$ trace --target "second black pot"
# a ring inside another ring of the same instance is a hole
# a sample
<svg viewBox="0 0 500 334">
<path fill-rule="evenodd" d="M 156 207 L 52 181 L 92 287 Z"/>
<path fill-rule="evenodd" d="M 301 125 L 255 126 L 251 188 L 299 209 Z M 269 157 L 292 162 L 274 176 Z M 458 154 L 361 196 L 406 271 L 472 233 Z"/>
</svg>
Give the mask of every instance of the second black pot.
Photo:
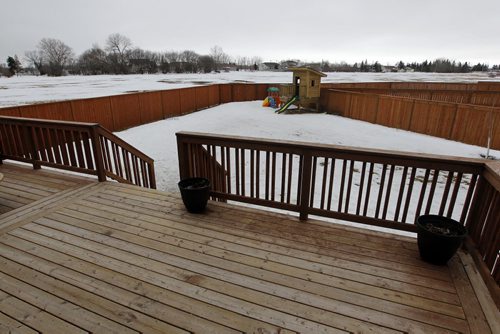
<svg viewBox="0 0 500 334">
<path fill-rule="evenodd" d="M 188 212 L 193 213 L 200 213 L 204 211 L 206 207 L 210 194 L 211 185 L 209 179 L 196 177 L 194 178 L 188 178 L 180 181 L 178 184 L 183 202 Z"/>
</svg>

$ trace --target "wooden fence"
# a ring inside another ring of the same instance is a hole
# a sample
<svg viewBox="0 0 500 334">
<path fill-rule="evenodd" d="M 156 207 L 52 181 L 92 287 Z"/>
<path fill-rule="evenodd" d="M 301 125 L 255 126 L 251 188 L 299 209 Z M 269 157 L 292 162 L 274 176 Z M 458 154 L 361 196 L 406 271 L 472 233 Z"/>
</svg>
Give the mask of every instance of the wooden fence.
<svg viewBox="0 0 500 334">
<path fill-rule="evenodd" d="M 335 90 L 322 90 L 321 105 L 324 111 L 338 114 L 342 116 L 400 129 L 421 133 L 480 146 L 487 146 L 489 133 L 491 133 L 491 148 L 500 149 L 500 122 L 500 107 L 496 108 L 476 105 L 433 101 L 400 97 Z"/>
<path fill-rule="evenodd" d="M 325 84 L 321 96 L 321 105 L 323 110 L 332 113 L 337 113 L 343 116 L 383 125 L 482 146 L 487 146 L 489 132 L 492 125 L 491 149 L 500 149 L 500 132 L 494 130 L 500 127 L 500 106 L 492 108 L 483 105 L 500 103 L 500 83 L 484 82 L 475 84 L 455 83 L 427 83 L 389 82 L 387 83 L 355 83 Z M 167 118 L 181 115 L 230 102 L 261 100 L 267 95 L 266 90 L 270 85 L 266 84 L 238 84 L 234 83 L 204 86 L 75 100 L 5 108 L 0 108 L 0 115 L 33 118 L 98 123 L 111 131 L 118 131 Z M 359 92 L 353 90 L 362 90 L 373 93 Z M 327 87 L 338 87 L 334 91 Z M 380 94 L 399 95 L 394 96 Z M 498 92 L 493 91 L 498 88 Z"/>
<path fill-rule="evenodd" d="M 8 116 L 80 122 L 98 123 L 112 132 L 118 131 L 171 117 L 178 116 L 218 105 L 224 103 L 241 101 L 260 100 L 266 96 L 267 84 L 222 84 L 149 92 L 145 92 L 102 97 L 20 106 L 4 108 L 0 108 L 0 115 Z"/>
<path fill-rule="evenodd" d="M 213 182 L 212 196 L 224 200 L 232 200 L 301 213 L 300 219 L 306 219 L 310 214 L 406 231 L 415 231 L 414 220 L 421 214 L 438 214 L 453 218 L 467 226 L 469 233 L 467 244 L 493 296 L 499 302 L 500 263 L 500 163 L 486 163 L 482 160 L 457 158 L 374 150 L 365 150 L 335 146 L 194 133 L 181 132 L 177 134 L 180 178 L 205 177 Z"/>
<path fill-rule="evenodd" d="M 8 159 L 31 163 L 35 169 L 45 166 L 87 174 L 96 175 L 100 181 L 105 181 L 109 177 L 120 182 L 151 188 L 156 188 L 153 160 L 96 123 L 81 123 L 10 117 L 0 117 L 0 161 Z"/>
</svg>

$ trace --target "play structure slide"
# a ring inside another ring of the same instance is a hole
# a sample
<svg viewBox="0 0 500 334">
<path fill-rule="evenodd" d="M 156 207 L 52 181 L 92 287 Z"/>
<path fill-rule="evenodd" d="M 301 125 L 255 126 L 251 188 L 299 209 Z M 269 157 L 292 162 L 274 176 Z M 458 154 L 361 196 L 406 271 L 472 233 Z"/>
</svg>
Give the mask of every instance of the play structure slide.
<svg viewBox="0 0 500 334">
<path fill-rule="evenodd" d="M 281 113 L 287 110 L 294 102 L 298 100 L 299 96 L 295 96 L 292 98 L 278 110 L 275 112 L 280 113 Z"/>
</svg>

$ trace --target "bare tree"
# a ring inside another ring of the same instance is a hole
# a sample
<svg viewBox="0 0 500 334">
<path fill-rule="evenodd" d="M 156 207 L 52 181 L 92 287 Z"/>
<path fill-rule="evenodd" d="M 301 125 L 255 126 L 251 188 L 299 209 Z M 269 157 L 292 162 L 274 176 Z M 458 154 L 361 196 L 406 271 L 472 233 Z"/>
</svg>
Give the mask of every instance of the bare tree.
<svg viewBox="0 0 500 334">
<path fill-rule="evenodd" d="M 221 47 L 216 45 L 210 49 L 210 55 L 213 59 L 215 63 L 216 67 L 216 69 L 221 69 L 222 65 L 226 64 L 230 62 L 230 57 L 225 53 L 224 52 Z"/>
<path fill-rule="evenodd" d="M 108 73 L 110 72 L 105 51 L 96 44 L 94 44 L 91 49 L 86 50 L 79 58 L 78 62 L 78 66 L 80 73 L 88 75 L 92 75 Z"/>
<path fill-rule="evenodd" d="M 185 50 L 180 54 L 180 58 L 183 63 L 183 70 L 186 72 L 190 72 L 192 73 L 197 72 L 197 68 L 199 56 L 197 53 L 191 50 Z"/>
<path fill-rule="evenodd" d="M 25 54 L 25 59 L 32 64 L 38 72 L 42 75 L 46 74 L 43 67 L 43 59 L 40 51 L 38 50 L 34 50 L 30 51 L 26 51 Z"/>
<path fill-rule="evenodd" d="M 128 56 L 132 47 L 132 41 L 127 37 L 118 33 L 113 34 L 109 35 L 106 41 L 106 50 L 109 54 L 108 56 L 110 61 L 114 66 L 114 73 L 128 73 Z"/>
<path fill-rule="evenodd" d="M 38 43 L 37 50 L 26 52 L 26 58 L 33 63 L 35 67 L 39 70 L 40 74 L 47 74 L 51 76 L 61 76 L 65 67 L 70 63 L 74 56 L 72 49 L 62 41 L 51 38 L 44 38 Z"/>
</svg>

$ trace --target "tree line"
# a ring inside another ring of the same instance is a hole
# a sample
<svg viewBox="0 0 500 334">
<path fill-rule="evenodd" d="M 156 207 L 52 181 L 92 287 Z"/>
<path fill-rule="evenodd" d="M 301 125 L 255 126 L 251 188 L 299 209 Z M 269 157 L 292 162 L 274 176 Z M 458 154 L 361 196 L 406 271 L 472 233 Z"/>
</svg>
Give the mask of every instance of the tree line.
<svg viewBox="0 0 500 334">
<path fill-rule="evenodd" d="M 0 63 L 0 75 L 11 76 L 21 72 L 52 76 L 60 76 L 66 74 L 91 75 L 108 74 L 180 73 L 208 73 L 213 71 L 230 70 L 257 70 L 261 68 L 262 61 L 261 57 L 231 57 L 223 51 L 220 46 L 213 46 L 208 54 L 199 54 L 191 50 L 159 52 L 154 52 L 135 47 L 130 38 L 118 33 L 113 33 L 106 39 L 104 49 L 95 44 L 77 57 L 71 48 L 62 41 L 51 38 L 43 38 L 37 45 L 35 49 L 25 52 L 24 59 L 28 65 L 25 69 L 17 55 L 9 56 L 5 65 Z M 291 66 L 309 66 L 325 72 L 365 72 L 408 71 L 450 73 L 466 73 L 474 71 L 500 70 L 500 65 L 494 65 L 490 68 L 488 64 L 479 63 L 474 65 L 447 59 L 437 59 L 432 61 L 405 63 L 401 61 L 392 66 L 383 66 L 377 61 L 370 63 L 365 60 L 359 63 L 349 64 L 345 62 L 333 63 L 324 60 L 318 63 L 306 63 L 299 60 L 284 60 L 278 63 L 265 63 L 264 69 L 285 70 Z"/>
</svg>

